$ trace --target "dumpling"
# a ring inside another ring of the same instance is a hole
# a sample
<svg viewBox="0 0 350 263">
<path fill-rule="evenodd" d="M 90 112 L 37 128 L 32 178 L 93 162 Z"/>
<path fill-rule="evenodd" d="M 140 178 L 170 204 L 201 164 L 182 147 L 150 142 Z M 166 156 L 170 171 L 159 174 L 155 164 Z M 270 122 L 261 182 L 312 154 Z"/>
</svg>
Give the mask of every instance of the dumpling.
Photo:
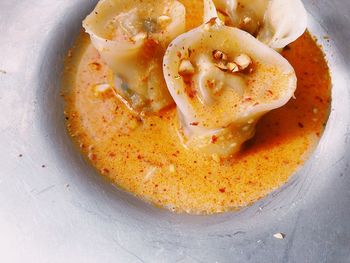
<svg viewBox="0 0 350 263">
<path fill-rule="evenodd" d="M 267 45 L 274 49 L 279 50 L 295 40 L 305 32 L 307 24 L 307 13 L 301 0 L 214 0 L 214 4 L 219 12 L 218 16 L 227 25 L 237 27 L 248 32 Z M 213 11 L 207 8 L 205 11 L 206 20 L 209 15 L 213 15 Z M 210 2 L 212 0 L 204 0 Z"/>
<path fill-rule="evenodd" d="M 165 54 L 163 69 L 166 82 L 170 92 L 178 107 L 179 133 L 185 146 L 209 154 L 228 156 L 238 151 L 243 143 L 254 135 L 256 123 L 265 113 L 282 106 L 288 102 L 295 92 L 297 80 L 293 67 L 278 53 L 262 43 L 246 32 L 236 28 L 225 26 L 214 18 L 205 24 L 176 38 L 169 46 Z"/>
<path fill-rule="evenodd" d="M 173 102 L 165 83 L 162 70 L 162 59 L 165 51 L 169 43 L 177 36 L 185 32 L 185 8 L 182 4 L 175 0 L 160 0 L 156 2 L 149 0 L 101 0 L 93 11 L 83 22 L 83 27 L 90 36 L 92 43 L 106 63 L 112 69 L 115 79 L 115 87 L 119 93 L 128 103 L 134 110 L 155 112 L 165 107 Z"/>
</svg>

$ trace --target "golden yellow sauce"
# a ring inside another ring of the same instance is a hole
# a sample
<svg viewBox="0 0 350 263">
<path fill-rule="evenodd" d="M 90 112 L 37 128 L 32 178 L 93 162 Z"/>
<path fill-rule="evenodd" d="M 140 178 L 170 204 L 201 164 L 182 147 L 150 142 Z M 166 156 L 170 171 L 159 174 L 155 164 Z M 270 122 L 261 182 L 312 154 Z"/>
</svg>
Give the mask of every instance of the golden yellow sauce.
<svg viewBox="0 0 350 263">
<path fill-rule="evenodd" d="M 132 114 L 111 90 L 102 94 L 96 94 L 95 84 L 108 83 L 111 73 L 91 44 L 87 35 L 82 34 L 67 60 L 64 81 L 64 95 L 66 102 L 66 115 L 68 130 L 83 153 L 95 168 L 117 185 L 141 198 L 158 206 L 166 207 L 177 212 L 186 212 L 198 214 L 208 214 L 226 211 L 246 206 L 263 197 L 286 182 L 291 175 L 302 165 L 310 152 L 316 145 L 322 133 L 329 113 L 330 101 L 330 78 L 328 68 L 323 53 L 309 33 L 305 34 L 283 51 L 283 54 L 294 67 L 298 78 L 298 87 L 296 93 L 296 99 L 292 99 L 286 106 L 268 113 L 258 124 L 255 137 L 247 143 L 238 155 L 230 159 L 214 159 L 183 147 L 176 132 L 176 108 L 172 107 L 154 116 L 139 117 Z M 202 1 L 182 0 L 187 9 L 188 28 L 192 28 L 202 23 Z"/>
</svg>

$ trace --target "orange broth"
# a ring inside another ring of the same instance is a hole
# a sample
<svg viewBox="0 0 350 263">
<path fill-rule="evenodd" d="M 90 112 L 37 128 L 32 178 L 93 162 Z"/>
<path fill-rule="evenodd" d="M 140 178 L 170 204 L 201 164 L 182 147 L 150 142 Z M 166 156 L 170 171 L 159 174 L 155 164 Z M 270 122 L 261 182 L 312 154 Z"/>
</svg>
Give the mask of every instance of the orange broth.
<svg viewBox="0 0 350 263">
<path fill-rule="evenodd" d="M 161 207 L 167 207 L 173 211 L 200 214 L 209 214 L 227 211 L 244 207 L 265 196 L 285 183 L 289 178 L 305 161 L 317 144 L 322 133 L 329 114 L 331 81 L 328 67 L 321 49 L 307 31 L 303 36 L 285 48 L 282 54 L 293 66 L 298 78 L 298 85 L 295 97 L 286 105 L 265 115 L 258 124 L 255 137 L 246 143 L 239 154 L 229 159 L 214 160 L 210 157 L 183 147 L 176 132 L 176 107 L 170 107 L 156 115 L 143 117 L 135 116 L 116 96 L 114 92 L 109 91 L 101 95 L 94 91 L 95 84 L 108 83 L 111 72 L 101 59 L 98 53 L 91 44 L 88 36 L 82 33 L 67 58 L 64 76 L 64 88 L 63 92 L 66 103 L 65 110 L 68 130 L 83 153 L 97 170 L 121 188 L 149 202 Z M 182 0 L 187 9 L 187 25 L 189 29 L 201 24 L 202 16 L 202 1 Z"/>
</svg>

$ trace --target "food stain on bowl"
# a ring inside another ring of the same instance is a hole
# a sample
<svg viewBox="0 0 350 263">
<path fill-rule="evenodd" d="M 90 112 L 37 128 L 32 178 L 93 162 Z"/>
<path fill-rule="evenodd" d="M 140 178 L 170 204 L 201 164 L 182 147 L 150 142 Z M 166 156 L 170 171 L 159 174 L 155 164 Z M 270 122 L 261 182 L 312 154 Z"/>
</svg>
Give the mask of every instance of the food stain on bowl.
<svg viewBox="0 0 350 263">
<path fill-rule="evenodd" d="M 267 21 L 260 21 L 254 10 L 244 11 L 239 6 L 240 23 L 232 20 L 232 7 L 223 7 L 216 2 L 218 9 L 210 13 L 215 3 L 189 0 L 176 1 L 162 0 L 155 9 L 149 8 L 155 1 L 131 1 L 124 5 L 119 0 L 105 0 L 100 2 L 83 26 L 90 28 L 86 23 L 95 23 L 93 15 L 100 15 L 98 23 L 105 19 L 114 23 L 103 23 L 112 35 L 106 41 L 110 52 L 100 43 L 101 37 L 96 35 L 100 23 L 89 34 L 81 33 L 66 59 L 63 86 L 68 131 L 82 153 L 99 172 L 121 188 L 154 205 L 167 208 L 173 211 L 195 214 L 211 214 L 240 209 L 260 199 L 287 182 L 291 175 L 305 162 L 317 145 L 326 124 L 330 108 L 331 80 L 328 67 L 321 49 L 307 30 L 294 41 L 292 36 L 290 43 L 270 38 L 256 31 Z M 199 43 L 193 50 L 186 48 L 186 52 L 181 51 L 181 39 L 185 39 L 192 47 Z M 113 50 L 113 44 L 124 47 L 123 52 Z M 199 78 L 210 80 L 202 88 Z M 172 21 L 177 19 L 177 30 L 170 27 Z M 211 32 L 216 35 L 217 41 L 209 41 Z M 257 103 L 264 104 L 263 108 L 253 110 Z M 250 27 L 251 20 L 255 20 L 253 26 L 260 23 L 260 27 Z M 240 110 L 230 108 L 235 103 Z M 245 30 L 259 39 L 254 38 L 243 31 Z M 130 53 L 131 46 L 137 49 Z M 190 87 L 193 92 L 180 92 L 186 91 Z M 207 21 L 202 17 L 212 17 Z"/>
</svg>

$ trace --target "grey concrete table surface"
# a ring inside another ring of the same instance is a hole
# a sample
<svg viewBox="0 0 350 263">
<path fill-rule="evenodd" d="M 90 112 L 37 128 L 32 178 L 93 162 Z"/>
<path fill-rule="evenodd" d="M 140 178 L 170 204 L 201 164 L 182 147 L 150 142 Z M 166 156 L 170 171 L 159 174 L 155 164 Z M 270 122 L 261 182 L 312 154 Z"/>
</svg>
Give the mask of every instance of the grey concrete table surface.
<svg viewBox="0 0 350 263">
<path fill-rule="evenodd" d="M 0 262 L 219 262 L 350 262 L 350 95 L 350 0 L 304 0 L 310 16 L 310 30 L 318 37 L 326 52 L 333 78 L 333 99 L 331 116 L 320 144 L 310 160 L 284 187 L 254 205 L 239 212 L 212 216 L 198 216 L 178 215 L 147 205 L 128 194 L 117 189 L 96 174 L 75 149 L 65 131 L 62 100 L 59 95 L 62 60 L 80 30 L 82 20 L 97 2 L 92 0 L 9 0 L 0 2 L 0 164 Z M 285 239 L 279 240 L 272 237 L 275 232 L 286 233 Z M 330 36 L 330 42 L 322 40 L 324 35 Z"/>
</svg>

